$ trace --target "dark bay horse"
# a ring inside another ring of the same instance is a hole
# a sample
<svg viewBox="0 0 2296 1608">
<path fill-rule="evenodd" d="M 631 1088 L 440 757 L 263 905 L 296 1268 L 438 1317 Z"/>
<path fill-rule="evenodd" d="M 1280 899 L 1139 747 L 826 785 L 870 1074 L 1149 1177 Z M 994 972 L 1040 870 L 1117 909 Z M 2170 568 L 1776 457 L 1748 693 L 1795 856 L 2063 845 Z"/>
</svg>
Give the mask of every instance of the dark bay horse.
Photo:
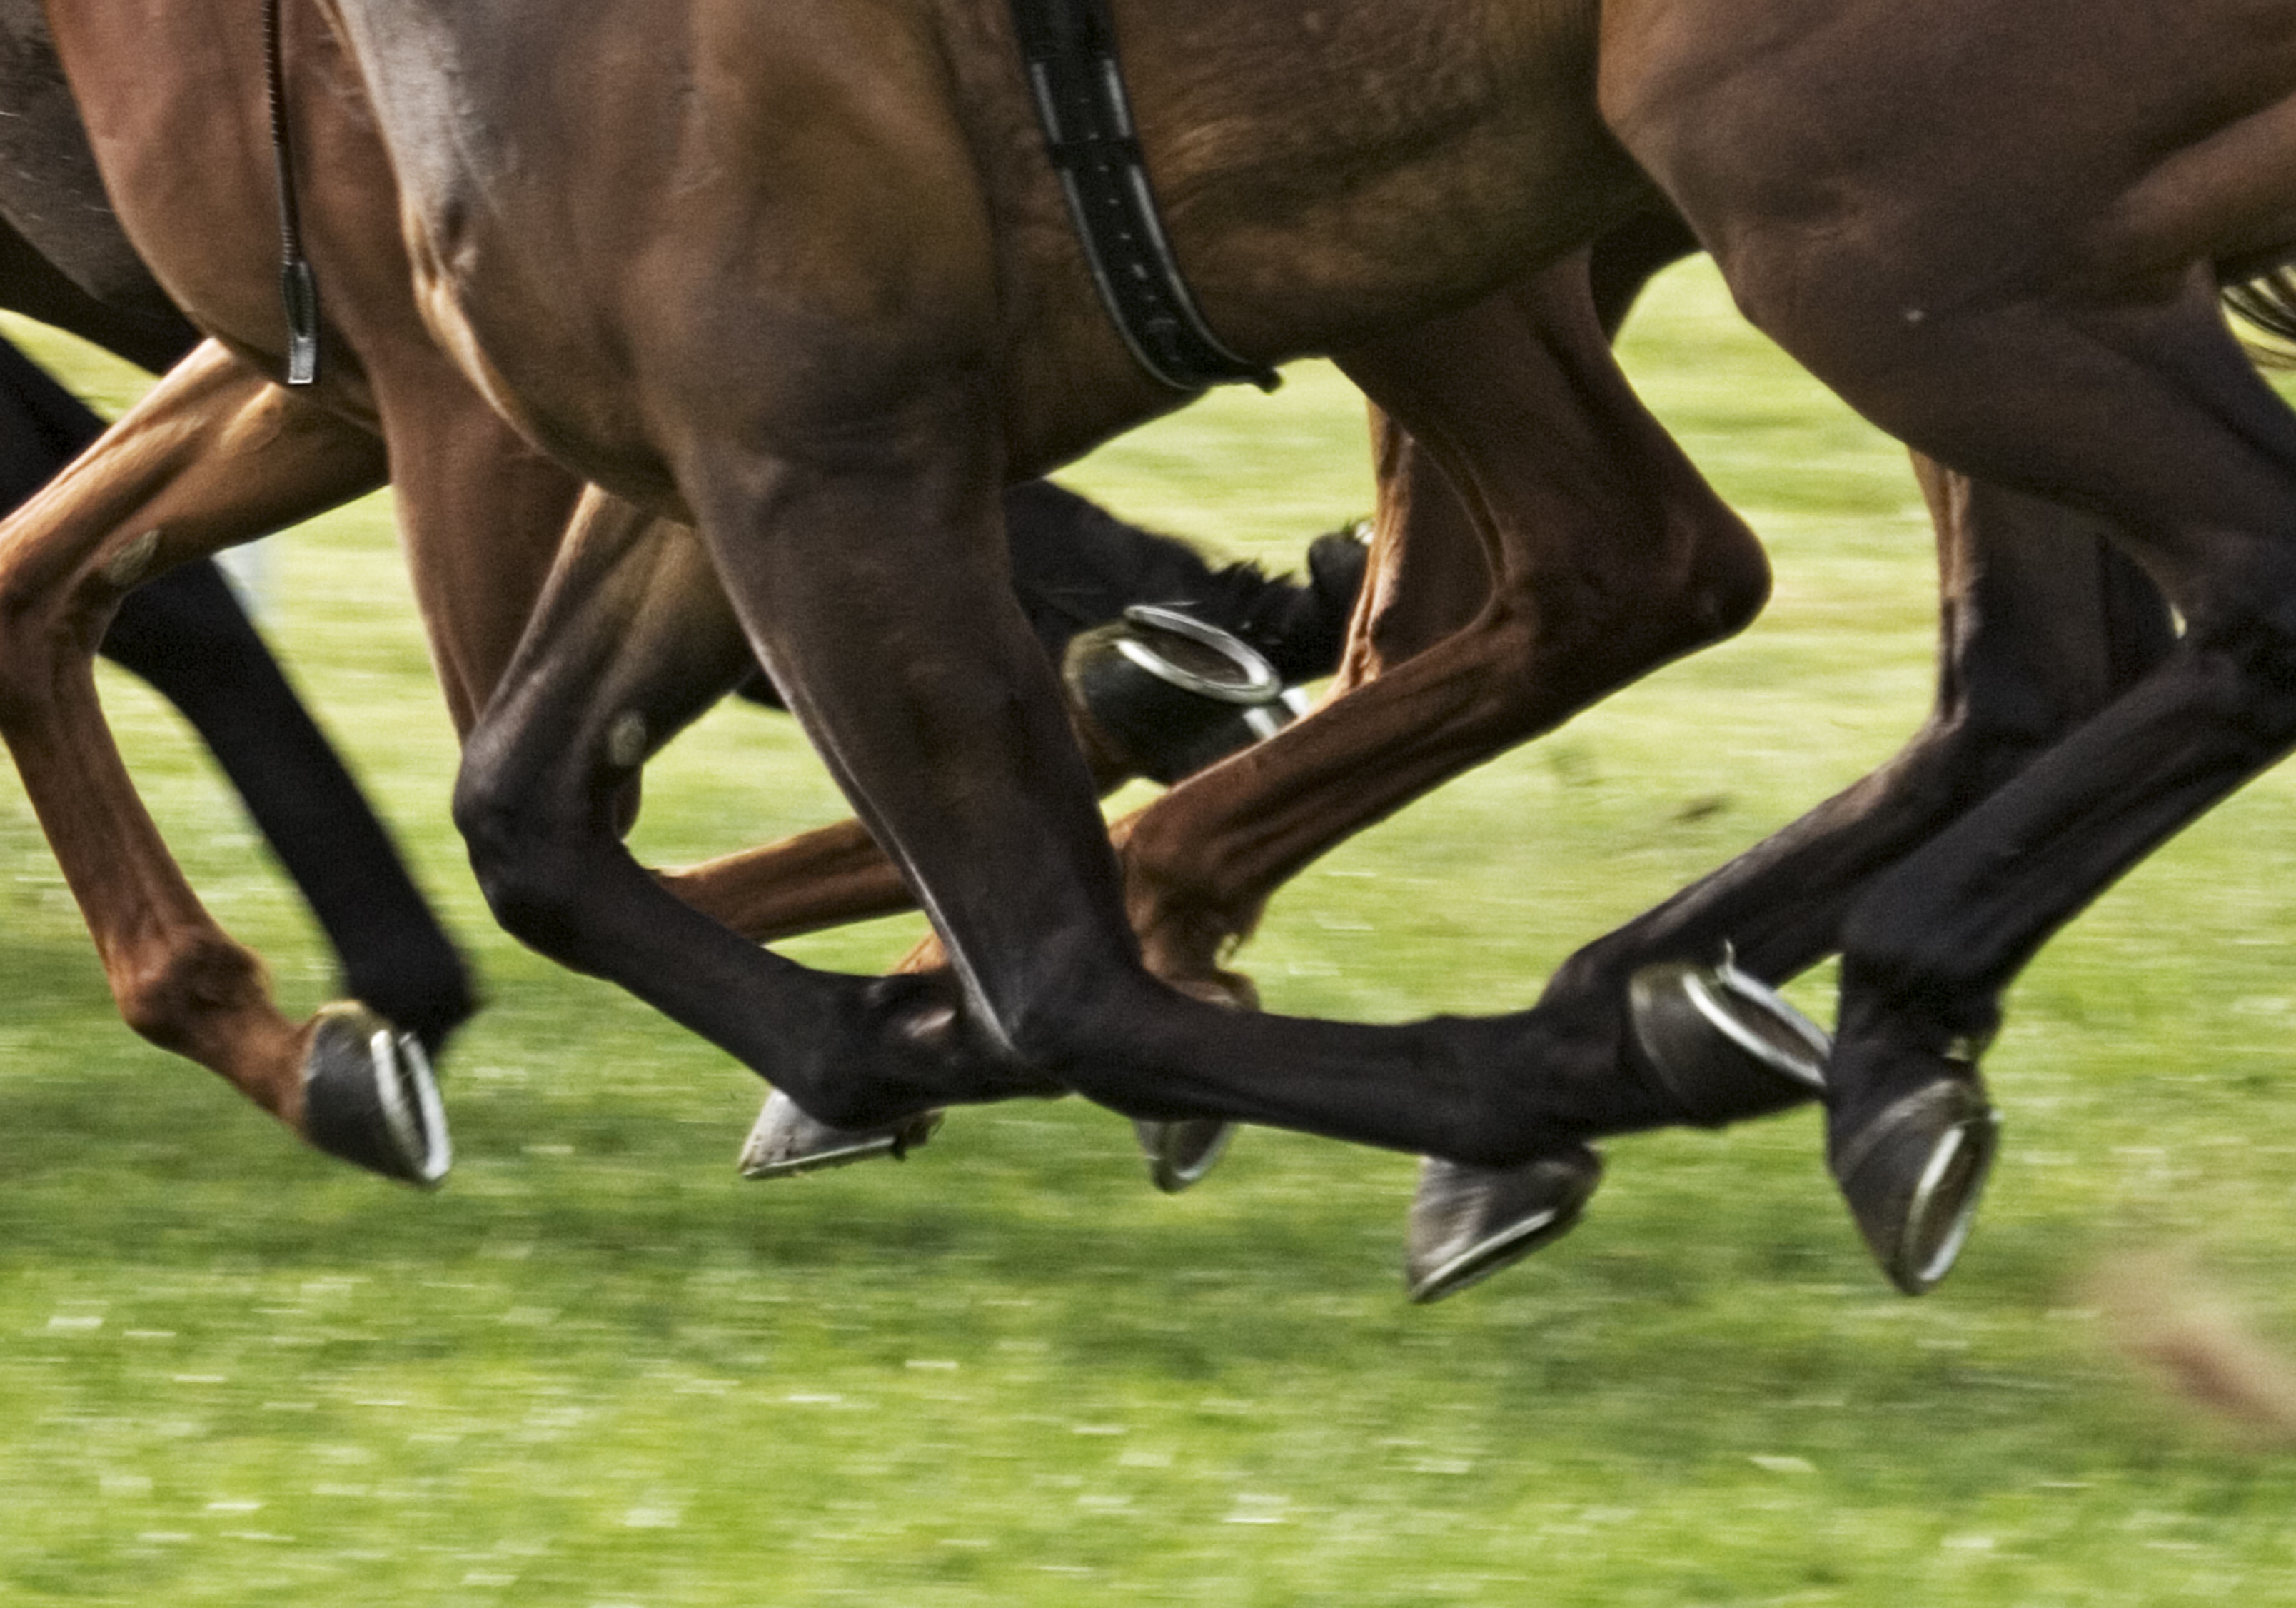
<svg viewBox="0 0 2296 1608">
<path fill-rule="evenodd" d="M 644 0 L 569 11 L 514 1 L 478 16 L 429 0 L 344 0 L 337 6 L 401 183 L 422 305 L 462 366 L 535 439 L 637 505 L 687 517 L 744 630 L 948 944 L 955 990 L 826 978 L 736 946 L 613 859 L 611 840 L 536 800 L 612 788 L 611 764 L 561 784 L 571 738 L 642 712 L 596 636 L 613 611 L 611 565 L 565 567 L 527 662 L 547 674 L 494 707 L 472 747 L 459 810 L 496 909 L 533 942 L 619 979 L 767 1074 L 820 1115 L 865 1120 L 1056 1085 L 1141 1115 L 1228 1115 L 1501 1168 L 1561 1156 L 1604 1134 L 1711 1114 L 1598 1030 L 1620 1007 L 1556 991 L 1527 1013 L 1371 1029 L 1223 1012 L 1152 980 L 1048 680 L 996 590 L 995 490 L 1168 405 L 1102 323 L 1033 140 L 1016 47 L 1001 9 L 958 0 L 766 12 Z M 1755 320 L 1865 414 L 1955 471 L 2108 519 L 2186 624 L 2157 663 L 1980 805 L 1858 890 L 1841 919 L 1841 1031 L 1829 1066 L 1829 1160 L 1867 1239 L 1899 1284 L 1923 1288 L 1951 1260 L 1991 1153 L 1991 1112 L 1974 1067 L 2016 967 L 2114 874 L 2296 741 L 2296 558 L 2282 526 L 2296 498 L 2296 421 L 2256 377 L 2215 307 L 2218 281 L 2296 248 L 2284 108 L 2296 84 L 2296 4 L 2202 0 L 2170 15 L 2071 5 L 1896 7 L 1873 0 L 1620 0 L 1575 8 L 1440 1 L 1229 6 L 1118 6 L 1146 148 L 1200 305 L 1228 345 L 1259 360 L 1328 350 L 1480 502 L 1488 422 L 1425 374 L 1424 328 L 1588 242 L 1645 201 L 1647 172 L 1703 240 Z M 1548 619 L 1601 607 L 1583 588 Z"/>
</svg>

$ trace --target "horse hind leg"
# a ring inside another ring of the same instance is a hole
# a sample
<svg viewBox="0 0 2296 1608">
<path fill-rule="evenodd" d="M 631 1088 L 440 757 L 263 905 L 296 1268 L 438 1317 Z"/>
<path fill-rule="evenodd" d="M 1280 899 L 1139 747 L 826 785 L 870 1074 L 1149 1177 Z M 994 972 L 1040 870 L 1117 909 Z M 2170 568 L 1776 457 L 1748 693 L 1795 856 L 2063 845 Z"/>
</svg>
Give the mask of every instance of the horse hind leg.
<svg viewBox="0 0 2296 1608">
<path fill-rule="evenodd" d="M 379 485 L 384 471 L 373 439 L 278 390 L 217 347 L 208 346 L 171 373 L 130 415 L 0 530 L 0 726 L 38 816 L 92 932 L 122 1016 L 146 1038 L 208 1066 L 315 1145 L 411 1183 L 435 1183 L 448 1160 L 444 1127 L 421 1045 L 355 1003 L 333 1006 L 299 1029 L 272 1005 L 258 959 L 223 931 L 193 894 L 138 798 L 102 713 L 93 677 L 93 651 L 122 593 L 140 580 Z"/>
<path fill-rule="evenodd" d="M 1313 714 L 1254 749 L 1249 767 L 1216 767 L 1171 791 L 1122 827 L 1130 910 L 1157 971 L 1183 978 L 1245 932 L 1272 890 L 1337 842 L 1463 771 L 1541 732 L 1668 660 L 1734 633 L 1767 597 L 1768 571 L 1759 546 L 1631 394 L 1595 320 L 1581 258 L 1437 325 L 1345 357 L 1342 364 L 1398 428 L 1384 450 L 1374 564 L 1334 694 Z"/>
<path fill-rule="evenodd" d="M 1844 310 L 1889 307 L 1892 286 L 1859 286 L 1855 300 L 1803 294 L 1781 309 L 1780 339 L 1870 417 L 1963 471 L 2066 497 L 2104 515 L 2186 622 L 2185 633 L 2152 668 L 1958 821 L 1860 892 L 1841 927 L 1841 997 L 1828 1112 L 1829 1161 L 1868 1243 L 1898 1287 L 1918 1294 L 1948 1271 L 1969 1228 L 1996 1144 L 1994 1118 L 1975 1064 L 1998 1022 L 2000 994 L 2034 951 L 2124 871 L 2296 742 L 2296 550 L 2285 524 L 2296 501 L 2296 420 L 2259 378 L 2221 322 L 2210 276 L 2196 271 L 2176 299 L 2135 306 L 2021 305 L 1962 308 L 1909 335 L 1889 316 L 1841 318 Z"/>
<path fill-rule="evenodd" d="M 1845 914 L 1876 880 L 1971 810 L 2159 662 L 2175 642 L 2167 604 L 2144 573 L 2111 546 L 2102 522 L 2054 504 L 1981 484 L 1921 459 L 1916 467 L 1931 500 L 1939 554 L 1942 599 L 1937 701 L 1920 732 L 1887 764 L 1649 912 L 1574 954 L 1550 980 L 1546 1004 L 1580 1014 L 1622 1047 L 1639 1031 L 1626 1008 L 1638 972 L 1730 956 L 1733 965 L 1767 986 L 1780 984 L 1834 951 Z M 1712 1111 L 1715 1125 L 1761 1113 L 1741 1108 Z"/>
</svg>

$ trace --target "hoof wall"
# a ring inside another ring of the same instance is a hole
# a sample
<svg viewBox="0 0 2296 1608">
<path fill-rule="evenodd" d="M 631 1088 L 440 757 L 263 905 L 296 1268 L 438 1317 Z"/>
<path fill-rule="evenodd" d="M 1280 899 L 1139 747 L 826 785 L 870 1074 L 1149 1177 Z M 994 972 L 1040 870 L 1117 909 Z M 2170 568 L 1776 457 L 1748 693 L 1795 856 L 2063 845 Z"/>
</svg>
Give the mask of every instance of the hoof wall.
<svg viewBox="0 0 2296 1608">
<path fill-rule="evenodd" d="M 1128 607 L 1121 620 L 1080 634 L 1063 656 L 1062 677 L 1072 701 L 1128 770 L 1171 784 L 1276 732 L 1301 711 L 1288 700 L 1281 677 L 1261 652 L 1233 633 L 1178 609 L 1145 604 Z"/>
<path fill-rule="evenodd" d="M 1700 1125 L 1717 1126 L 1769 1113 L 1824 1095 L 1829 1036 L 1770 988 L 1740 970 L 1726 957 L 1717 965 L 1662 963 L 1638 970 L 1629 982 L 1629 1019 L 1635 1041 L 1650 1070 Z"/>
<path fill-rule="evenodd" d="M 319 1012 L 303 1064 L 303 1136 L 317 1149 L 391 1178 L 426 1188 L 436 1185 L 450 1169 L 452 1152 L 442 1104 L 427 1054 L 414 1034 L 399 1031 L 365 1006 L 344 1001 Z"/>
<path fill-rule="evenodd" d="M 1169 1122 L 1136 1120 L 1134 1126 L 1155 1188 L 1166 1194 L 1178 1194 L 1200 1182 L 1218 1164 L 1234 1136 L 1234 1124 L 1214 1119 L 1193 1119 Z"/>
<path fill-rule="evenodd" d="M 738 1165 L 744 1178 L 768 1180 L 832 1169 L 881 1157 L 899 1160 L 910 1150 L 926 1143 L 943 1120 L 940 1112 L 929 1112 L 884 1128 L 857 1130 L 837 1128 L 811 1118 L 786 1095 L 777 1090 L 769 1096 L 742 1151 Z"/>
<path fill-rule="evenodd" d="M 1431 1158 L 1425 1161 L 1409 1217 L 1406 1263 L 1406 1295 L 1415 1305 L 1432 1302 L 1467 1289 L 1560 1238 L 1578 1224 L 1602 1177 L 1601 1159 L 1588 1147 L 1579 1146 L 1512 1169 L 1480 1169 Z"/>
<path fill-rule="evenodd" d="M 1980 1197 L 1998 1153 L 2000 1120 L 1973 1076 L 1939 1079 L 1890 1104 L 1857 1132 L 1833 1144 L 1832 1169 L 1866 1244 L 1897 1288 L 1908 1295 L 1924 1294 L 1950 1272 L 1973 1226 Z"/>
</svg>

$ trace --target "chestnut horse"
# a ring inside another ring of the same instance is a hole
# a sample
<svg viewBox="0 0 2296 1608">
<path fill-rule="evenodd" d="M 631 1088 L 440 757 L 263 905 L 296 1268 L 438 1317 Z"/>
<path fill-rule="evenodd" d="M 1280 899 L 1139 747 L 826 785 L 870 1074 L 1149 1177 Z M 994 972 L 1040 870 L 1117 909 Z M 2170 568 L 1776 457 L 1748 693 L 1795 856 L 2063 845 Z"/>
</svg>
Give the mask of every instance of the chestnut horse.
<svg viewBox="0 0 2296 1608">
<path fill-rule="evenodd" d="M 185 716 L 214 754 L 340 956 L 346 983 L 434 1053 L 475 1008 L 471 981 L 462 958 L 408 875 L 382 825 L 281 672 L 217 567 L 189 565 L 128 595 L 103 639 L 100 652 L 152 685 Z M 0 7 L 0 305 L 65 330 L 156 373 L 179 360 L 200 339 L 144 271 L 111 217 L 71 103 L 34 17 Z M 0 509 L 16 507 L 102 432 L 102 422 L 15 349 L 0 342 Z"/>
</svg>

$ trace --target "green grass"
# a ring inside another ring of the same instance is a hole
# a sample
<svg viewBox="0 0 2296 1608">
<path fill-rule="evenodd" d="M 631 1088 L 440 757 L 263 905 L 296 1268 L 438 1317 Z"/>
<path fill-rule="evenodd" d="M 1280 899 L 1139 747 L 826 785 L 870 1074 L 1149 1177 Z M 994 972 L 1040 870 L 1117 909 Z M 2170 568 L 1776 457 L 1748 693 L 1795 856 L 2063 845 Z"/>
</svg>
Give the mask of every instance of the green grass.
<svg viewBox="0 0 2296 1608">
<path fill-rule="evenodd" d="M 1813 1119 L 1621 1142 L 1586 1227 L 1537 1260 L 1445 1307 L 1406 1309 L 1397 1267 L 1410 1161 L 1268 1132 L 1246 1135 L 1214 1181 L 1179 1201 L 1148 1192 L 1123 1123 L 1074 1102 L 963 1112 L 910 1164 L 751 1186 L 730 1165 L 761 1092 L 749 1074 L 603 985 L 558 972 L 490 929 L 445 817 L 453 749 L 378 502 L 283 545 L 272 631 L 482 967 L 491 1003 L 451 1059 L 458 1169 L 434 1197 L 398 1191 L 307 1153 L 213 1081 L 127 1033 L 20 792 L 0 801 L 0 1604 L 1198 1604 L 1238 1608 L 1444 1604 L 2072 1605 L 2296 1601 L 2296 1464 L 2179 1409 L 2116 1351 L 2088 1277 L 2128 1248 L 2176 1247 L 2275 1336 L 2296 1337 L 2287 1261 L 2296 1103 L 2277 1096 L 2292 1046 L 2296 825 L 2285 777 L 2267 776 L 2127 881 L 2032 968 L 1989 1068 L 2010 1122 L 2008 1153 L 1964 1268 L 1920 1303 L 1887 1293 L 1823 1177 Z M 1920 719 L 1931 676 L 1934 583 L 1925 524 L 1902 458 L 1735 323 L 1710 275 L 1684 270 L 1655 292 L 1628 347 L 1644 391 L 1774 548 L 1779 591 L 1756 628 L 1472 775 L 1307 872 L 1246 956 L 1274 1008 L 1383 1020 L 1525 1003 L 1559 959 L 1880 760 Z M 1329 371 L 1304 367 L 1275 399 L 1229 393 L 1107 449 L 1068 477 L 1136 517 L 1280 564 L 1367 500 L 1359 402 Z M 153 808 L 218 915 L 267 955 L 296 1008 L 328 997 L 329 958 L 211 771 L 166 707 L 115 675 L 105 694 Z M 678 745 L 650 780 L 644 851 L 679 860 L 829 818 L 835 796 L 783 721 L 726 710 Z M 882 965 L 918 931 L 911 920 L 808 939 L 798 952 L 840 966 Z"/>
</svg>

